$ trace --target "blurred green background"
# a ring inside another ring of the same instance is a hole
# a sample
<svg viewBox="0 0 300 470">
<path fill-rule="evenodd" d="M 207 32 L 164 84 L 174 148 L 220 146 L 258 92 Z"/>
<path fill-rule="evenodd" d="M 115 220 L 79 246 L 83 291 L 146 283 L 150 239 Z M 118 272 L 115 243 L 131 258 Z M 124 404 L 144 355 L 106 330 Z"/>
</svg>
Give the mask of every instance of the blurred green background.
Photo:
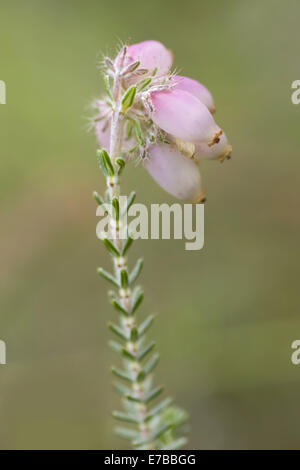
<svg viewBox="0 0 300 470">
<path fill-rule="evenodd" d="M 149 336 L 156 338 L 162 359 L 155 376 L 191 415 L 191 431 L 189 445 L 190 449 L 243 448 L 299 448 L 299 425 L 300 367 L 291 364 L 291 342 L 300 338 L 299 298 L 299 170 L 299 137 L 300 107 L 291 103 L 291 82 L 299 78 L 299 26 L 300 4 L 298 0 L 162 1 L 13 1 L 1 4 L 0 28 L 1 78 L 7 84 L 7 104 L 0 106 L 1 287 L 0 336 L 7 343 L 7 366 L 0 366 L 0 446 L 4 449 L 72 448 L 125 448 L 124 442 L 113 435 L 111 409 L 120 407 L 119 398 L 112 389 L 108 366 L 117 359 L 107 346 L 109 335 L 105 324 L 115 314 L 109 306 L 106 295 L 107 284 L 96 276 L 96 266 L 110 266 L 107 254 L 95 236 L 96 218 L 92 190 L 104 190 L 104 183 L 95 160 L 96 140 L 85 129 L 88 104 L 103 91 L 97 66 L 102 52 L 114 52 L 119 39 L 136 42 L 148 39 L 160 40 L 175 52 L 175 64 L 184 74 L 204 82 L 212 90 L 217 106 L 216 120 L 225 130 L 234 148 L 232 160 L 221 165 L 216 162 L 203 162 L 202 169 L 208 200 L 205 209 L 205 248 L 198 252 L 184 251 L 184 241 L 138 241 L 132 251 L 129 259 L 144 255 L 146 265 L 141 279 L 147 295 L 140 313 L 159 312 L 158 319 Z M 124 192 L 136 188 L 139 202 L 173 202 L 151 179 L 141 166 L 131 165 L 124 176 Z"/>
</svg>

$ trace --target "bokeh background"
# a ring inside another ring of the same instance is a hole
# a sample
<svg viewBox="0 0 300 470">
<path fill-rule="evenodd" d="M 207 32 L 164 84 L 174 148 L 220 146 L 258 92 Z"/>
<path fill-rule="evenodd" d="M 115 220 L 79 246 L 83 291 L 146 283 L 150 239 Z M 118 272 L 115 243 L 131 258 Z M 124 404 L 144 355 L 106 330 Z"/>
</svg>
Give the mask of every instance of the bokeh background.
<svg viewBox="0 0 300 470">
<path fill-rule="evenodd" d="M 7 84 L 7 104 L 0 106 L 1 288 L 0 337 L 7 343 L 7 366 L 0 366 L 0 446 L 4 449 L 57 449 L 125 448 L 125 443 L 113 434 L 112 408 L 120 408 L 119 399 L 112 389 L 109 365 L 117 360 L 107 345 L 109 334 L 105 324 L 115 314 L 107 303 L 105 282 L 96 275 L 96 266 L 109 266 L 107 254 L 95 236 L 96 216 L 92 191 L 105 189 L 102 176 L 97 168 L 95 138 L 85 130 L 88 104 L 103 90 L 98 68 L 101 51 L 113 53 L 119 40 L 139 41 L 152 38 L 162 41 L 175 52 L 175 64 L 184 74 L 200 80 L 212 90 L 217 106 L 216 121 L 225 128 L 234 149 L 232 160 L 222 165 L 216 162 L 203 162 L 202 169 L 208 199 L 205 209 L 205 248 L 198 252 L 184 251 L 184 241 L 140 241 L 135 243 L 129 259 L 144 255 L 145 265 L 142 280 L 147 295 L 140 313 L 159 312 L 158 319 L 149 336 L 156 338 L 162 359 L 155 376 L 191 415 L 190 449 L 299 448 L 299 425 L 300 367 L 291 364 L 291 342 L 300 338 L 299 298 L 299 170 L 299 138 L 300 106 L 291 104 L 291 82 L 299 78 L 299 1 L 259 0 L 202 1 L 154 0 L 148 1 L 12 1 L 1 5 L 0 28 L 1 79 Z M 124 192 L 136 188 L 139 202 L 172 202 L 141 167 L 130 166 L 124 176 Z"/>
</svg>

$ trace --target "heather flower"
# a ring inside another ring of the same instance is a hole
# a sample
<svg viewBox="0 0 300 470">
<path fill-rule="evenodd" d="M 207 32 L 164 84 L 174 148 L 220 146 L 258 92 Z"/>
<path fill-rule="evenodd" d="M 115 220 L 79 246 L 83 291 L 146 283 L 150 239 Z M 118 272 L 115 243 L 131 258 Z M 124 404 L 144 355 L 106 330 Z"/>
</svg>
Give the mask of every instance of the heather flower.
<svg viewBox="0 0 300 470">
<path fill-rule="evenodd" d="M 137 261 L 133 269 L 129 269 L 128 254 L 133 238 L 124 221 L 135 198 L 134 190 L 126 200 L 126 205 L 122 205 L 121 178 L 124 167 L 133 159 L 140 160 L 155 181 L 166 191 L 177 198 L 198 203 L 205 200 L 198 163 L 202 159 L 223 161 L 230 156 L 232 150 L 225 134 L 215 121 L 213 115 L 215 108 L 211 93 L 200 83 L 192 79 L 171 73 L 172 53 L 158 41 L 146 41 L 129 47 L 124 46 L 113 60 L 107 57 L 103 61 L 106 95 L 92 103 L 96 111 L 93 121 L 93 126 L 101 148 L 97 151 L 99 166 L 105 177 L 107 189 L 104 196 L 94 193 L 97 203 L 108 217 L 108 234 L 100 237 L 113 260 L 113 273 L 100 267 L 97 272 L 114 286 L 114 290 L 109 295 L 112 304 L 118 314 L 118 324 L 110 322 L 108 326 L 119 340 L 110 342 L 111 348 L 123 358 L 121 368 L 112 367 L 112 373 L 127 384 L 117 382 L 114 387 L 121 394 L 124 411 L 114 411 L 113 416 L 124 423 L 130 423 L 130 427 L 119 427 L 116 432 L 122 437 L 130 440 L 135 449 L 180 449 L 186 444 L 182 426 L 187 418 L 185 411 L 175 406 L 171 406 L 172 399 L 167 397 L 154 406 L 152 402 L 163 392 L 163 387 L 153 386 L 152 373 L 158 362 L 159 356 L 154 350 L 155 342 L 146 342 L 146 334 L 154 319 L 153 315 L 148 316 L 141 324 L 136 314 L 144 295 L 142 288 L 135 285 L 143 266 L 142 258 Z"/>
<path fill-rule="evenodd" d="M 206 105 L 205 105 L 197 98 L 189 92 L 174 88 L 170 90 L 152 93 L 151 97 L 154 109 L 151 115 L 153 120 L 161 129 L 170 134 L 185 141 L 194 142 L 192 143 L 203 142 L 210 146 L 218 142 L 219 137 L 223 131 L 218 127 Z"/>
<path fill-rule="evenodd" d="M 213 98 L 210 92 L 204 85 L 197 81 L 193 79 L 184 76 L 174 75 L 173 78 L 176 83 L 176 88 L 181 90 L 186 91 L 193 95 L 197 98 L 204 104 L 205 104 L 211 113 L 215 113 L 215 106 Z"/>
<path fill-rule="evenodd" d="M 127 57 L 126 62 L 131 63 L 139 60 L 142 70 L 143 69 L 148 71 L 144 74 L 150 77 L 155 71 L 157 76 L 166 76 L 170 71 L 172 65 L 173 59 L 172 54 L 161 42 L 150 40 L 128 46 L 127 51 Z"/>
<path fill-rule="evenodd" d="M 94 122 L 95 132 L 101 147 L 109 150 L 111 131 L 115 124 L 111 121 L 113 115 L 122 122 L 122 135 L 116 149 L 125 160 L 136 158 L 142 162 L 155 181 L 164 189 L 177 198 L 197 202 L 203 200 L 203 193 L 198 165 L 199 160 L 211 160 L 218 159 L 222 161 L 230 157 L 232 149 L 225 134 L 215 121 L 213 115 L 215 108 L 214 100 L 209 90 L 201 83 L 193 79 L 171 73 L 173 54 L 159 41 L 146 41 L 123 48 L 113 61 L 105 57 L 107 97 L 94 102 L 97 113 Z M 118 78 L 123 96 L 121 106 L 116 113 L 112 86 Z"/>
<path fill-rule="evenodd" d="M 218 160 L 222 162 L 226 159 L 231 159 L 232 147 L 228 142 L 226 134 L 223 132 L 218 143 L 216 145 L 209 147 L 203 143 L 199 143 L 195 144 L 193 157 L 198 161 L 206 159 L 207 160 Z"/>
<path fill-rule="evenodd" d="M 166 191 L 179 199 L 189 200 L 193 202 L 202 202 L 204 195 L 201 185 L 200 173 L 195 162 L 190 158 L 182 154 L 175 145 L 162 143 L 153 145 L 149 148 L 150 158 L 145 161 L 145 167 L 156 182 Z"/>
</svg>

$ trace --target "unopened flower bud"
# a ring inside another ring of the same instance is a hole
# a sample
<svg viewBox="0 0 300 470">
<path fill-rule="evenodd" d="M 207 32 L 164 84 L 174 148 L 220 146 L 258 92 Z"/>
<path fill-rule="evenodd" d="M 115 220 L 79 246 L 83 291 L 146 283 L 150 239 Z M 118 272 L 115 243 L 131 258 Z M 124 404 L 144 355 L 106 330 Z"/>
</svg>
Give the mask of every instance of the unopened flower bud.
<svg viewBox="0 0 300 470">
<path fill-rule="evenodd" d="M 145 166 L 146 168 L 153 178 L 163 189 L 179 199 L 185 200 L 189 200 L 193 202 L 198 201 L 202 195 L 200 173 L 198 167 L 195 162 L 181 153 L 174 144 L 161 144 L 155 144 L 149 147 L 149 157 L 145 162 Z"/>
<path fill-rule="evenodd" d="M 205 142 L 209 145 L 215 145 L 223 131 L 217 125 L 208 109 L 199 99 L 187 92 L 182 90 L 178 90 L 174 88 L 168 91 L 157 92 L 151 93 L 152 102 L 154 110 L 151 116 L 156 125 L 163 129 L 166 132 L 184 141 L 193 142 Z"/>
<path fill-rule="evenodd" d="M 175 75 L 171 78 L 177 83 L 175 89 L 186 91 L 190 93 L 200 100 L 204 104 L 205 104 L 211 113 L 215 113 L 215 107 L 212 95 L 209 91 L 204 85 L 197 81 L 188 77 Z"/>
<path fill-rule="evenodd" d="M 128 46 L 127 54 L 131 61 L 140 61 L 141 67 L 148 70 L 148 75 L 152 75 L 155 69 L 156 70 L 158 76 L 164 75 L 168 73 L 172 65 L 172 55 L 168 49 L 161 43 L 157 41 L 150 40 Z"/>
<path fill-rule="evenodd" d="M 193 157 L 197 160 L 203 160 L 207 159 L 214 160 L 220 160 L 222 163 L 226 159 L 230 159 L 232 151 L 232 146 L 228 142 L 226 134 L 223 132 L 218 143 L 210 147 L 203 143 L 199 143 L 195 144 L 195 151 Z"/>
</svg>

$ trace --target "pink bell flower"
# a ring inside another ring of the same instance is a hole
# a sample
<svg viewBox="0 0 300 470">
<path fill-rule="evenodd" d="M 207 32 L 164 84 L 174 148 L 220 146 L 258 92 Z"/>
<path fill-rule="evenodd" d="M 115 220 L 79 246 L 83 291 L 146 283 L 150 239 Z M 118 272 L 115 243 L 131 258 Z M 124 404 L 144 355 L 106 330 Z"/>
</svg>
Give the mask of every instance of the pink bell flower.
<svg viewBox="0 0 300 470">
<path fill-rule="evenodd" d="M 172 54 L 163 44 L 158 41 L 150 40 L 128 46 L 127 53 L 127 61 L 128 63 L 136 61 L 140 61 L 140 67 L 148 70 L 148 72 L 142 76 L 152 75 L 156 69 L 156 76 L 166 75 L 168 74 L 172 65 L 173 59 Z"/>
<path fill-rule="evenodd" d="M 216 123 L 212 114 L 215 110 L 214 100 L 209 90 L 201 83 L 188 77 L 172 74 L 171 69 L 173 58 L 172 53 L 160 42 L 150 40 L 128 46 L 124 46 L 115 59 L 104 58 L 107 69 L 107 84 L 111 87 L 108 93 L 108 99 L 99 100 L 96 108 L 100 111 L 93 121 L 97 138 L 101 146 L 109 152 L 110 142 L 111 119 L 114 114 L 118 97 L 121 92 L 122 106 L 120 119 L 127 121 L 123 134 L 121 152 L 127 159 L 138 158 L 143 160 L 145 167 L 153 178 L 163 189 L 179 199 L 200 202 L 204 202 L 204 193 L 201 186 L 201 178 L 197 163 L 203 159 L 223 161 L 231 155 L 232 148 L 222 130 Z M 133 99 L 127 107 L 123 107 L 123 100 L 127 99 L 128 92 Z"/>
<path fill-rule="evenodd" d="M 176 89 L 186 91 L 188 92 L 200 100 L 204 104 L 205 104 L 211 113 L 215 113 L 215 107 L 213 98 L 211 94 L 207 88 L 199 82 L 193 79 L 184 76 L 174 75 L 173 78 L 174 82 L 176 82 Z"/>
<path fill-rule="evenodd" d="M 188 92 L 174 88 L 167 91 L 158 91 L 151 94 L 153 109 L 151 116 L 155 124 L 169 134 L 182 140 L 195 143 L 200 142 L 206 143 L 210 146 L 214 145 L 218 141 L 222 131 L 217 125 L 207 107 L 197 98 Z"/>
<path fill-rule="evenodd" d="M 193 157 L 198 161 L 201 160 L 218 160 L 222 162 L 226 159 L 230 159 L 232 151 L 232 147 L 228 142 L 226 134 L 223 132 L 218 143 L 210 147 L 205 144 L 201 143 L 195 144 L 195 149 Z"/>
<path fill-rule="evenodd" d="M 180 153 L 176 146 L 172 144 L 161 143 L 149 146 L 149 158 L 145 160 L 144 165 L 154 180 L 167 192 L 179 199 L 185 200 L 189 200 L 196 203 L 204 201 L 204 192 L 201 187 L 201 182 L 200 173 L 198 167 L 194 161 Z"/>
</svg>

